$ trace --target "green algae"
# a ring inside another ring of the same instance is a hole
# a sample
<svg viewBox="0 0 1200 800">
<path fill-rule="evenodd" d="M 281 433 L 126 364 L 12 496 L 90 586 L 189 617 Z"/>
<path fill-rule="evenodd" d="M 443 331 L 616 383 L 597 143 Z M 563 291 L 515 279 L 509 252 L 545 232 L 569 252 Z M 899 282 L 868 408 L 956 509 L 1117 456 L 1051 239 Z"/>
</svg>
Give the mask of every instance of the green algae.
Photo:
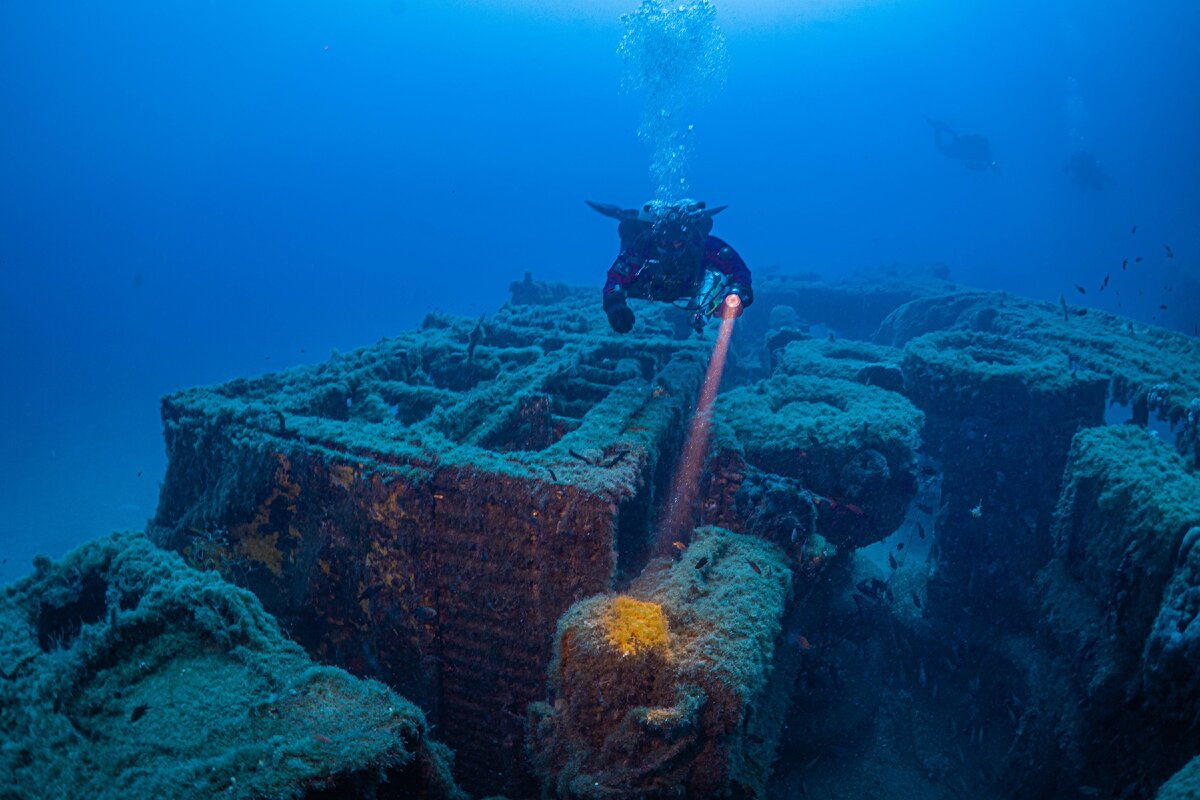
<svg viewBox="0 0 1200 800">
<path fill-rule="evenodd" d="M 379 683 L 356 679 L 341 670 L 314 665 L 297 645 L 288 640 L 254 597 L 209 573 L 197 572 L 137 534 L 118 534 L 83 545 L 58 564 L 38 559 L 34 574 L 5 589 L 0 605 L 0 763 L 9 790 L 28 797 L 85 798 L 303 798 L 316 791 L 435 798 L 464 798 L 450 777 L 450 752 L 431 740 L 421 711 Z"/>
<path fill-rule="evenodd" d="M 1173 577 L 1165 590 L 1161 606 L 1146 643 L 1142 661 L 1142 686 L 1153 709 L 1165 719 L 1178 720 L 1191 724 L 1200 716 L 1200 627 L 1195 624 L 1200 612 L 1200 548 L 1195 547 L 1200 540 L 1200 527 L 1193 527 L 1186 533 L 1180 546 Z"/>
<path fill-rule="evenodd" d="M 939 331 L 910 340 L 904 350 L 903 364 L 906 376 L 917 384 L 922 383 L 923 373 L 932 373 L 940 380 L 970 387 L 978 398 L 981 413 L 985 413 L 990 398 L 1004 404 L 1015 392 L 1032 397 L 1070 394 L 1081 385 L 1104 384 L 1103 376 L 1084 369 L 1074 369 L 1070 361 L 1058 350 L 1030 341 L 977 332 Z M 1097 394 L 1102 408 L 1105 395 L 1103 386 Z"/>
<path fill-rule="evenodd" d="M 1185 421 L 1189 404 L 1200 396 L 1200 344 L 1186 335 L 1138 323 L 1102 311 L 1034 302 L 1003 293 L 968 291 L 914 300 L 895 310 L 882 324 L 875 341 L 902 348 L 915 338 L 936 331 L 979 332 L 1055 350 L 1063 371 L 1069 373 L 1071 364 L 1109 379 L 1113 401 L 1132 406 L 1135 420 L 1144 425 L 1147 414 L 1154 411 L 1174 425 Z"/>
<path fill-rule="evenodd" d="M 1103 598 L 1111 616 L 1112 633 L 1127 643 L 1127 651 L 1139 653 L 1159 604 L 1185 532 L 1200 522 L 1200 481 L 1172 449 L 1144 430 L 1133 425 L 1080 430 L 1073 443 L 1053 532 L 1055 553 L 1084 584 L 1095 598 Z"/>
<path fill-rule="evenodd" d="M 864 341 L 819 339 L 804 339 L 790 342 L 776 354 L 773 373 L 778 375 L 811 376 L 842 379 L 880 387 L 891 391 L 903 392 L 904 378 L 901 366 L 904 351 Z"/>
<path fill-rule="evenodd" d="M 1111 736 L 1123 726 L 1156 725 L 1153 751 L 1140 760 L 1142 769 L 1157 768 L 1159 762 L 1173 757 L 1171 720 L 1196 714 L 1200 691 L 1194 669 L 1179 659 L 1195 649 L 1176 635 L 1179 613 L 1189 613 L 1186 598 L 1195 577 L 1189 571 L 1187 553 L 1180 550 L 1187 531 L 1200 523 L 1200 480 L 1171 448 L 1137 425 L 1085 428 L 1074 437 L 1053 524 L 1053 558 L 1036 574 L 1037 626 L 1049 643 L 1055 672 L 1070 677 L 1063 690 L 1039 694 L 1045 716 L 1065 720 L 1051 729 L 1049 722 L 1035 722 L 1039 737 L 1059 740 L 1071 753 L 1060 768 L 1068 773 L 1105 775 L 1126 756 L 1114 760 Z"/>
<path fill-rule="evenodd" d="M 248 506 L 246 493 L 260 484 L 271 453 L 321 452 L 364 467 L 368 472 L 432 473 L 438 467 L 468 467 L 523 479 L 565 481 L 598 492 L 622 492 L 634 478 L 636 459 L 597 470 L 623 450 L 650 448 L 664 425 L 678 424 L 696 394 L 708 344 L 702 339 L 677 340 L 665 309 L 648 308 L 638 332 L 622 339 L 608 332 L 601 309 L 590 294 L 550 292 L 564 298 L 557 307 L 510 304 L 491 317 L 475 320 L 431 313 L 422 328 L 348 353 L 336 353 L 326 362 L 217 386 L 191 389 L 163 398 L 162 411 L 170 462 L 158 520 L 198 526 L 227 516 L 230 509 Z M 531 425 L 545 432 L 531 436 Z"/>
<path fill-rule="evenodd" d="M 1200 797 L 1200 756 L 1196 756 L 1189 761 L 1165 783 L 1161 786 L 1155 796 L 1156 800 L 1195 800 Z"/>
<path fill-rule="evenodd" d="M 723 393 L 717 400 L 716 414 L 737 438 L 747 461 L 756 467 L 799 480 L 804 487 L 837 503 L 843 510 L 851 503 L 855 509 L 841 511 L 853 541 L 860 545 L 881 539 L 897 527 L 915 488 L 916 455 L 920 446 L 924 415 L 901 395 L 856 381 L 807 375 L 783 375 Z"/>
</svg>

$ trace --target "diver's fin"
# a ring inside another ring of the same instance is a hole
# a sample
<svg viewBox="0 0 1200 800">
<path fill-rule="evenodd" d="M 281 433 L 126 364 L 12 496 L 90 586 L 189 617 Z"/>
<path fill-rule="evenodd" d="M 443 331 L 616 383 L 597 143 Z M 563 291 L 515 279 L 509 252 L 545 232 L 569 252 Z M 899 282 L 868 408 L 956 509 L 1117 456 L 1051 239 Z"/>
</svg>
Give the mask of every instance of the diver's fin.
<svg viewBox="0 0 1200 800">
<path fill-rule="evenodd" d="M 592 208 L 603 215 L 623 221 L 626 220 L 635 220 L 639 217 L 637 210 L 629 209 L 622 209 L 618 206 L 613 204 L 597 203 L 587 199 L 586 203 Z"/>
</svg>

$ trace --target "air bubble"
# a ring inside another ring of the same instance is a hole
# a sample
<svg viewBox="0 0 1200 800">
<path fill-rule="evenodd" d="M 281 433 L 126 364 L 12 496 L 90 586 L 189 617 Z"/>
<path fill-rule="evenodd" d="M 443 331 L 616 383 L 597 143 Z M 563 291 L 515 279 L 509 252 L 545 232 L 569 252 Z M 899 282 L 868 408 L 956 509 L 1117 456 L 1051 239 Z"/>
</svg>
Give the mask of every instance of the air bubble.
<svg viewBox="0 0 1200 800">
<path fill-rule="evenodd" d="M 694 131 L 694 125 L 681 123 L 691 111 L 711 98 L 725 84 L 727 55 L 724 37 L 715 21 L 716 7 L 708 0 L 675 5 L 659 0 L 643 0 L 637 11 L 622 16 L 626 31 L 618 49 L 627 68 L 621 85 L 627 92 L 645 92 L 645 105 L 638 135 L 652 147 L 650 173 L 657 185 L 660 199 L 673 200 L 686 196 L 688 185 L 686 170 L 689 154 L 684 136 Z"/>
</svg>

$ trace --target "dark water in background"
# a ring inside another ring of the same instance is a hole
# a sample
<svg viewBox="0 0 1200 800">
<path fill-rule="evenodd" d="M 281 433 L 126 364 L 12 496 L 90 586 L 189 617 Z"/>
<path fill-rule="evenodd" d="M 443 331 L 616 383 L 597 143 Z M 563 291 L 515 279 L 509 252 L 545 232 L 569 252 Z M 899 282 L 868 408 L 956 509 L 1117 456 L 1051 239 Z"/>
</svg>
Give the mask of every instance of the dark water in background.
<svg viewBox="0 0 1200 800">
<path fill-rule="evenodd" d="M 613 226 L 585 208 L 583 198 L 633 205 L 652 194 L 647 148 L 636 137 L 641 101 L 618 91 L 620 16 L 634 0 L 581 3 L 447 0 L 335 2 L 7 2 L 0 14 L 0 401 L 0 582 L 22 574 L 33 552 L 56 553 L 115 527 L 140 527 L 152 512 L 165 462 L 156 402 L 164 392 L 322 359 L 331 348 L 349 349 L 416 325 L 430 309 L 473 315 L 496 309 L 521 273 L 599 286 L 616 247 Z M 717 1 L 729 59 L 727 87 L 699 114 L 690 179 L 698 197 L 731 205 L 715 228 L 756 268 L 816 269 L 835 275 L 863 265 L 941 261 L 962 281 L 1054 300 L 1061 294 L 1114 311 L 1119 287 L 1125 313 L 1192 331 L 1200 298 L 1163 289 L 1179 281 L 1200 284 L 1200 47 L 1200 5 L 1176 0 L 1135 5 L 929 0 L 800 4 Z M 925 114 L 989 137 L 999 170 L 975 173 L 935 153 Z M 1097 156 L 1113 183 L 1100 193 L 1080 192 L 1061 169 L 1078 147 Z M 1140 255 L 1146 261 L 1122 274 L 1121 259 Z M 1104 295 L 1095 290 L 1108 272 L 1114 283 Z"/>
</svg>

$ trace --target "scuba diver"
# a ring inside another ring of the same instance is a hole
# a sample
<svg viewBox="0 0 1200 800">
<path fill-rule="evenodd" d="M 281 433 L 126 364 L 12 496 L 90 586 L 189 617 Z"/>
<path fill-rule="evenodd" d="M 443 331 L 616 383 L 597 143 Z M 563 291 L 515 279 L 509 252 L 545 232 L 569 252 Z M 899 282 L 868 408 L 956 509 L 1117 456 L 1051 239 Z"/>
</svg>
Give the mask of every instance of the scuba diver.
<svg viewBox="0 0 1200 800">
<path fill-rule="evenodd" d="M 710 234 L 713 216 L 727 207 L 709 209 L 704 202 L 684 199 L 672 202 L 657 200 L 649 201 L 639 210 L 588 201 L 588 205 L 603 215 L 619 220 L 620 251 L 608 273 L 603 292 L 603 306 L 613 331 L 628 333 L 634 324 L 634 313 L 627 303 L 629 298 L 668 302 L 693 313 L 691 326 L 701 333 L 708 318 L 719 314 L 725 304 L 736 318 L 752 303 L 751 274 L 742 258 L 724 241 Z"/>
<path fill-rule="evenodd" d="M 1064 167 L 1063 170 L 1081 191 L 1102 191 L 1107 183 L 1112 183 L 1111 179 L 1107 176 L 1094 156 L 1084 151 L 1076 151 Z"/>
<path fill-rule="evenodd" d="M 996 169 L 996 163 L 992 160 L 989 143 L 986 137 L 978 134 L 958 135 L 943 121 L 925 118 L 934 130 L 935 147 L 939 153 L 949 158 L 962 161 L 967 168 L 981 172 L 988 169 Z"/>
</svg>

